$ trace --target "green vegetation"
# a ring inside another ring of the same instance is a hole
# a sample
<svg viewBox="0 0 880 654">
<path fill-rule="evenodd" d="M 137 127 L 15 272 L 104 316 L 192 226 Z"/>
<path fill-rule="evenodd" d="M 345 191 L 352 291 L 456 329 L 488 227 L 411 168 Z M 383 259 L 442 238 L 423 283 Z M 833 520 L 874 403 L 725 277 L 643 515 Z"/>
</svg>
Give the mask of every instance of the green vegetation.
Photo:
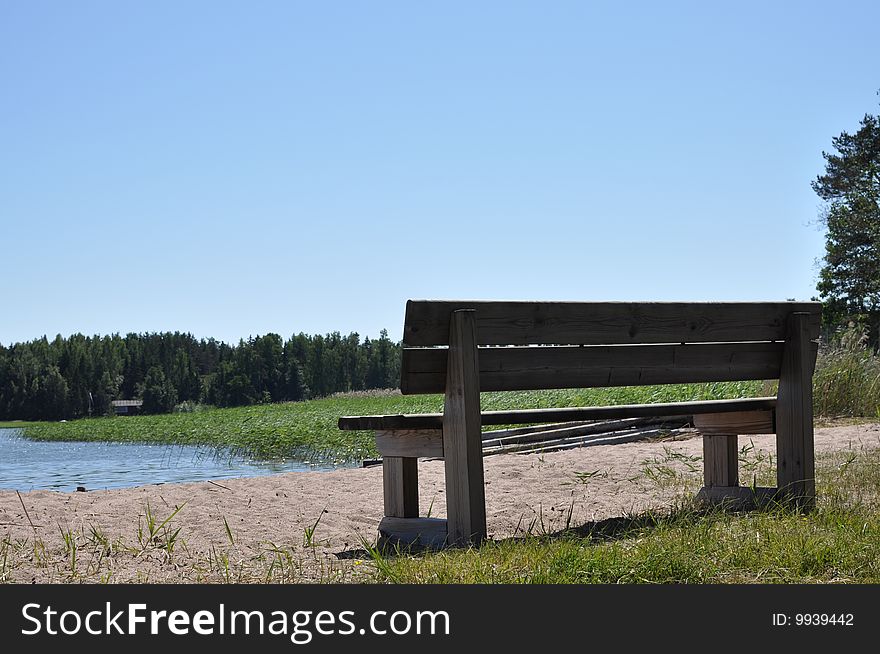
<svg viewBox="0 0 880 654">
<path fill-rule="evenodd" d="M 142 399 L 144 413 L 168 413 L 180 406 L 189 407 L 200 403 L 223 407 L 256 405 L 326 396 L 332 393 L 382 388 L 396 385 L 399 375 L 400 347 L 382 330 L 378 339 L 361 338 L 356 332 L 344 337 L 338 332 L 312 336 L 301 333 L 284 340 L 276 334 L 253 337 L 231 346 L 213 339 L 196 339 L 190 334 L 175 332 L 85 337 L 81 334 L 49 341 L 46 337 L 5 347 L 0 343 L 0 420 L 59 420 L 111 414 L 113 399 Z"/>
<path fill-rule="evenodd" d="M 24 436 L 36 440 L 141 442 L 145 443 L 203 445 L 226 449 L 263 459 L 294 458 L 321 463 L 348 462 L 376 456 L 372 432 L 343 432 L 337 428 L 339 416 L 435 412 L 442 411 L 442 395 L 404 396 L 390 391 L 352 393 L 309 401 L 127 417 L 83 419 L 64 423 L 29 423 L 23 426 Z M 760 382 L 741 382 L 604 389 L 494 393 L 485 393 L 482 398 L 484 410 L 677 401 L 755 396 L 764 392 Z"/>
<path fill-rule="evenodd" d="M 851 134 L 845 131 L 832 139 L 833 153 L 822 152 L 826 162 L 825 172 L 813 181 L 812 186 L 817 195 L 825 202 L 819 220 L 827 229 L 825 254 L 818 287 L 824 305 L 823 316 L 825 324 L 838 326 L 852 319 L 867 323 L 872 342 L 876 345 L 880 342 L 880 246 L 880 116 L 866 114 L 860 122 L 859 129 Z"/>
<path fill-rule="evenodd" d="M 877 417 L 880 410 L 880 358 L 867 344 L 867 336 L 861 329 L 851 326 L 834 335 L 830 343 L 821 347 L 813 380 L 814 390 L 814 411 L 817 416 L 854 416 Z"/>
<path fill-rule="evenodd" d="M 819 501 L 817 510 L 805 515 L 779 508 L 761 512 L 735 513 L 699 510 L 685 499 L 671 512 L 633 515 L 590 524 L 553 535 L 531 533 L 522 538 L 487 543 L 479 549 L 452 550 L 420 555 L 383 555 L 371 548 L 376 567 L 376 581 L 387 583 L 838 583 L 880 583 L 880 449 L 836 453 L 819 459 L 817 474 Z"/>
</svg>

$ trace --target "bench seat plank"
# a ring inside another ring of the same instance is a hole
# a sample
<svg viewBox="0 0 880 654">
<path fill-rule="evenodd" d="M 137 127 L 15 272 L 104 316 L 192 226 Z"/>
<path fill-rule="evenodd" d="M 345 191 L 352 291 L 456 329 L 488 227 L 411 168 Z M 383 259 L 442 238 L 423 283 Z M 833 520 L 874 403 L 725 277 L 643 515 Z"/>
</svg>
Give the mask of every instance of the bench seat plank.
<svg viewBox="0 0 880 654">
<path fill-rule="evenodd" d="M 565 422 L 580 420 L 596 420 L 641 417 L 694 415 L 698 414 L 765 410 L 774 409 L 776 405 L 776 397 L 738 399 L 609 406 L 599 407 L 575 407 L 481 412 L 481 425 L 496 425 Z M 337 423 L 341 430 L 399 430 L 442 429 L 443 413 L 409 414 L 341 417 Z"/>
</svg>

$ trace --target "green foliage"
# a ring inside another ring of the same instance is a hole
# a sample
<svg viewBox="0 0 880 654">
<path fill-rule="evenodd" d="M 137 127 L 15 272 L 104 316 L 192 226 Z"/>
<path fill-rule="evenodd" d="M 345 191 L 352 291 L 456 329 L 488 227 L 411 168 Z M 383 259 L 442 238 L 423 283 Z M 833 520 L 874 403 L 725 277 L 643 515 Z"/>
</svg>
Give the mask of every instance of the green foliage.
<svg viewBox="0 0 880 654">
<path fill-rule="evenodd" d="M 139 517 L 138 533 L 137 537 L 143 553 L 149 547 L 156 547 L 164 550 L 168 557 L 172 554 L 182 528 L 172 529 L 169 523 L 183 508 L 186 503 L 177 506 L 165 519 L 160 522 L 158 517 L 152 510 L 147 501 L 143 523 Z"/>
<path fill-rule="evenodd" d="M 232 346 L 211 339 L 196 340 L 192 335 L 179 333 L 138 334 L 86 337 L 78 333 L 65 339 L 59 336 L 50 342 L 45 338 L 0 348 L 0 420 L 58 420 L 110 414 L 112 400 L 143 398 L 145 411 L 155 413 L 170 412 L 177 403 L 204 403 L 224 407 L 299 400 L 342 392 L 398 386 L 401 348 L 382 331 L 378 340 L 362 339 L 355 333 L 343 338 L 337 331 L 325 336 L 296 335 L 285 341 L 277 334 L 254 337 Z"/>
<path fill-rule="evenodd" d="M 831 341 L 821 347 L 813 379 L 814 410 L 817 415 L 830 416 L 865 416 L 876 417 L 880 411 L 880 358 L 868 345 L 867 336 L 861 327 L 851 324 L 831 337 Z"/>
<path fill-rule="evenodd" d="M 111 414 L 112 410 L 111 402 L 116 399 L 119 399 L 119 390 L 124 378 L 121 374 L 113 375 L 109 372 L 105 370 L 101 375 L 99 379 L 95 390 L 92 395 L 93 404 L 91 414 L 98 416 Z"/>
<path fill-rule="evenodd" d="M 143 401 L 143 412 L 149 414 L 167 413 L 172 410 L 177 402 L 177 391 L 173 384 L 167 379 L 161 368 L 154 366 L 149 369 L 145 378 L 142 395 Z"/>
<path fill-rule="evenodd" d="M 871 325 L 872 339 L 876 340 L 876 329 L 880 323 L 880 117 L 868 114 L 863 118 L 857 131 L 852 134 L 845 131 L 831 141 L 836 152 L 822 152 L 826 162 L 825 174 L 818 176 L 812 183 L 813 189 L 826 204 L 821 219 L 827 228 L 825 256 L 818 287 L 821 296 L 826 303 L 824 315 L 827 324 L 839 325 L 854 317 L 867 317 Z"/>
<path fill-rule="evenodd" d="M 56 366 L 50 365 L 45 370 L 44 374 L 33 379 L 33 396 L 35 405 L 30 417 L 44 417 L 51 420 L 59 420 L 66 414 L 68 393 L 67 383 Z"/>
</svg>

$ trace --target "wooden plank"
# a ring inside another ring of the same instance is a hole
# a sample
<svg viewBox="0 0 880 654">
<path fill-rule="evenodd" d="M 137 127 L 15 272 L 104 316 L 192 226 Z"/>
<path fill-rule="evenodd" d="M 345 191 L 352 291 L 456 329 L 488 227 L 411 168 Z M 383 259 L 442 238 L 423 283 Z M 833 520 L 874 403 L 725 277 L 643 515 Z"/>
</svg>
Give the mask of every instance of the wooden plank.
<svg viewBox="0 0 880 654">
<path fill-rule="evenodd" d="M 479 349 L 480 387 L 482 391 L 580 388 L 773 379 L 779 378 L 783 347 L 783 343 L 750 342 L 674 345 L 572 346 L 542 347 L 484 347 Z M 402 353 L 401 390 L 403 394 L 443 393 L 446 380 L 447 350 L 440 348 L 404 348 Z"/>
<path fill-rule="evenodd" d="M 587 420 L 603 420 L 625 418 L 660 416 L 685 416 L 706 413 L 732 412 L 775 409 L 777 401 L 775 397 L 737 399 L 608 406 L 600 407 L 575 407 L 494 411 L 481 412 L 481 421 L 483 425 L 535 424 Z M 346 430 L 442 429 L 443 413 L 367 416 L 348 416 L 339 419 L 339 428 Z"/>
<path fill-rule="evenodd" d="M 785 348 L 779 385 L 776 419 L 777 435 L 777 481 L 780 491 L 787 494 L 796 504 L 808 510 L 814 506 L 815 494 L 814 441 L 812 407 L 812 372 L 814 367 L 809 316 L 802 313 L 795 313 L 790 317 L 789 324 L 790 333 Z"/>
<path fill-rule="evenodd" d="M 384 512 L 388 517 L 411 518 L 418 517 L 418 480 L 417 459 L 400 457 L 383 457 L 383 468 Z"/>
<path fill-rule="evenodd" d="M 478 355 L 475 338 L 475 316 L 472 310 L 453 311 L 449 326 L 449 356 L 443 419 L 443 444 L 445 467 L 448 529 L 448 540 L 451 545 L 477 544 L 486 538 L 485 496 L 481 440 L 480 397 Z"/>
<path fill-rule="evenodd" d="M 586 437 L 579 442 L 575 440 L 569 443 L 555 444 L 548 445 L 544 444 L 537 444 L 533 449 L 520 451 L 519 454 L 545 453 L 577 448 L 607 445 L 615 445 L 644 440 L 651 438 L 669 437 L 674 440 L 686 430 L 677 429 L 669 430 L 664 429 L 639 429 L 602 436 L 594 436 Z"/>
<path fill-rule="evenodd" d="M 617 444 L 662 436 L 670 432 L 664 428 L 643 428 L 641 429 L 631 429 L 601 434 L 567 437 L 543 441 L 499 446 L 486 448 L 483 452 L 484 456 L 488 456 L 500 453 L 531 453 L 557 451 L 561 450 L 594 445 Z"/>
<path fill-rule="evenodd" d="M 781 497 L 777 489 L 768 487 L 745 487 L 741 486 L 729 487 L 714 486 L 716 487 L 705 487 L 700 490 L 696 497 L 697 502 L 703 505 L 737 511 L 773 506 L 780 503 Z"/>
<path fill-rule="evenodd" d="M 713 487 L 717 486 L 724 487 L 738 486 L 739 481 L 738 476 L 737 435 L 703 435 L 704 461 L 704 483 L 706 487 Z"/>
<path fill-rule="evenodd" d="M 809 316 L 811 339 L 818 336 L 821 304 L 809 302 L 722 303 L 552 302 L 518 302 L 410 300 L 407 304 L 403 336 L 404 346 L 430 346 L 447 344 L 449 319 L 453 310 L 476 309 L 478 345 L 683 343 L 740 341 L 745 340 L 766 341 L 785 339 L 787 316 L 793 312 L 807 312 Z"/>
<path fill-rule="evenodd" d="M 379 527 L 379 540 L 378 545 L 380 549 L 414 548 L 419 549 L 441 549 L 447 544 L 447 523 L 446 519 L 430 518 L 399 518 L 386 516 L 381 521 Z"/>
<path fill-rule="evenodd" d="M 509 436 L 516 436 L 545 431 L 549 429 L 560 429 L 572 427 L 582 426 L 596 423 L 589 421 L 571 421 L 573 422 L 546 424 L 503 429 L 499 430 L 483 431 L 481 435 L 484 442 L 489 439 L 505 438 Z"/>
<path fill-rule="evenodd" d="M 529 431 L 522 431 L 515 429 L 482 432 L 482 438 L 484 446 L 531 442 L 545 440 L 549 438 L 584 435 L 613 431 L 634 426 L 640 421 L 651 420 L 647 418 L 642 419 L 629 419 L 614 421 L 598 421 L 552 424 L 521 428 Z"/>
<path fill-rule="evenodd" d="M 442 430 L 438 429 L 430 430 L 399 430 L 377 431 L 375 435 L 375 440 L 378 452 L 384 457 L 443 457 Z"/>
<path fill-rule="evenodd" d="M 482 437 L 484 447 L 515 444 L 520 443 L 534 443 L 553 439 L 573 437 L 581 437 L 598 434 L 606 434 L 623 430 L 628 430 L 648 424 L 658 427 L 669 418 L 657 418 L 637 418 L 612 421 L 586 422 L 577 423 L 569 427 L 546 426 L 538 431 L 521 434 L 494 436 L 494 434 L 504 434 L 507 430 L 499 432 L 483 432 Z M 688 420 L 684 417 L 679 416 L 676 427 L 680 427 Z"/>
<path fill-rule="evenodd" d="M 775 425 L 774 412 L 770 410 L 729 413 L 698 414 L 693 417 L 694 427 L 704 435 L 719 434 L 726 435 L 771 434 L 775 433 Z"/>
</svg>

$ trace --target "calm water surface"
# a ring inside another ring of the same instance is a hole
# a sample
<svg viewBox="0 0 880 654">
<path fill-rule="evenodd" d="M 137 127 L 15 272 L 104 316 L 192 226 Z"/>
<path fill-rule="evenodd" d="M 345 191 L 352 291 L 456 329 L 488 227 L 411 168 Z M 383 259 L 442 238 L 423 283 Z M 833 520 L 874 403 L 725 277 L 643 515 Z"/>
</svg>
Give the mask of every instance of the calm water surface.
<svg viewBox="0 0 880 654">
<path fill-rule="evenodd" d="M 0 488 L 23 491 L 42 489 L 73 492 L 79 485 L 91 490 L 118 488 L 159 483 L 186 482 L 267 475 L 280 472 L 330 470 L 340 466 L 317 465 L 295 460 L 265 462 L 218 452 L 214 449 L 204 447 L 92 442 L 34 442 L 22 438 L 20 430 L 0 428 Z"/>
</svg>

